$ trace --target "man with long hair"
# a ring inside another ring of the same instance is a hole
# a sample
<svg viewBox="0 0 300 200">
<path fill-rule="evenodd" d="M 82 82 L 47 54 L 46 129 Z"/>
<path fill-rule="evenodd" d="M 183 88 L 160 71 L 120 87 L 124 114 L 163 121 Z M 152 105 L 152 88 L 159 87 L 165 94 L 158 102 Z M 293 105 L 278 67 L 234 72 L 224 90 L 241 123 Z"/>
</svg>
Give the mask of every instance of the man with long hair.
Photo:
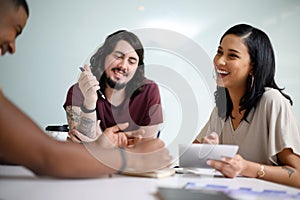
<svg viewBox="0 0 300 200">
<path fill-rule="evenodd" d="M 73 134 L 86 141 L 90 139 L 97 138 L 101 133 L 100 127 L 103 130 L 119 123 L 129 123 L 127 130 L 131 131 L 141 129 L 146 130 L 142 138 L 153 138 L 157 132 L 159 124 L 163 123 L 162 114 L 161 101 L 158 87 L 156 83 L 146 78 L 144 74 L 144 50 L 142 44 L 136 35 L 126 30 L 121 30 L 113 33 L 108 36 L 103 44 L 90 59 L 90 66 L 85 66 L 78 82 L 69 89 L 66 101 L 63 107 L 66 109 L 69 126 L 71 130 L 70 137 L 76 142 L 78 137 L 74 137 Z M 121 131 L 112 142 L 122 146 L 127 146 L 127 139 Z M 90 138 L 83 137 L 83 135 L 87 136 Z"/>
<path fill-rule="evenodd" d="M 163 142 L 157 139 L 140 142 L 134 139 L 130 140 L 133 146 L 129 148 L 108 147 L 105 136 L 111 136 L 126 128 L 127 124 L 122 124 L 114 126 L 105 130 L 103 136 L 98 138 L 96 141 L 85 144 L 72 143 L 56 141 L 48 136 L 27 116 L 9 101 L 2 93 L 0 88 L 0 163 L 22 165 L 31 170 L 36 174 L 65 178 L 80 178 L 97 177 L 111 173 L 120 173 L 129 169 L 136 171 L 149 171 L 164 167 L 170 163 L 171 159 L 168 152 L 164 147 Z M 0 0 L 0 52 L 2 56 L 7 52 L 14 53 L 16 49 L 15 44 L 15 39 L 22 31 L 26 24 L 29 13 L 28 7 L 25 0 Z M 141 132 L 129 132 L 124 134 L 129 137 L 141 134 Z"/>
</svg>

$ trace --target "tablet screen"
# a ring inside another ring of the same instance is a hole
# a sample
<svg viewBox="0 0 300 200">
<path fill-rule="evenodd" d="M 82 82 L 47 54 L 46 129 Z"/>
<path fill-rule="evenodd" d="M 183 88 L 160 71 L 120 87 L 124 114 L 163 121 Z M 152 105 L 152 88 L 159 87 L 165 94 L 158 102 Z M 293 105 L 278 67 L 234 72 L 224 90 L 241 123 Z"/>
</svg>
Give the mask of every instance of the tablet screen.
<svg viewBox="0 0 300 200">
<path fill-rule="evenodd" d="M 189 145 L 185 144 L 180 144 L 179 147 L 179 163 L 180 167 L 197 168 L 211 168 L 210 166 L 206 164 L 207 159 L 221 160 L 222 157 L 234 157 L 236 154 L 238 150 L 238 146 L 236 145 L 225 145 L 221 144 L 217 145 L 213 144 L 193 144 Z"/>
</svg>

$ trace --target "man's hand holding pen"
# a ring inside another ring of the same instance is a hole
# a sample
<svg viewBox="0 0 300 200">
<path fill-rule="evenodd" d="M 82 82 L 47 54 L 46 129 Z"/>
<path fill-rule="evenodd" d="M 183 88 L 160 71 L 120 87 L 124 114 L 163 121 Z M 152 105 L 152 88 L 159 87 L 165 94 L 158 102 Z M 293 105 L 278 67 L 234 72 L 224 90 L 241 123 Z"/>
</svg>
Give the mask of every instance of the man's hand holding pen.
<svg viewBox="0 0 300 200">
<path fill-rule="evenodd" d="M 92 73 L 89 66 L 88 65 L 84 65 L 83 72 L 81 73 L 78 81 L 79 87 L 84 97 L 84 99 L 83 106 L 88 110 L 92 110 L 96 108 L 96 103 L 98 99 L 97 90 L 101 89 L 100 88 L 99 83 L 95 76 Z"/>
<path fill-rule="evenodd" d="M 82 71 L 80 72 L 85 72 L 86 71 L 91 73 L 90 67 L 88 65 L 84 65 L 84 69 L 83 67 L 79 67 L 79 69 Z M 101 98 L 106 99 L 103 93 L 101 92 L 100 88 L 100 86 L 98 90 L 97 88 L 97 91 L 101 97 Z M 98 85 L 99 86 L 99 82 Z"/>
</svg>

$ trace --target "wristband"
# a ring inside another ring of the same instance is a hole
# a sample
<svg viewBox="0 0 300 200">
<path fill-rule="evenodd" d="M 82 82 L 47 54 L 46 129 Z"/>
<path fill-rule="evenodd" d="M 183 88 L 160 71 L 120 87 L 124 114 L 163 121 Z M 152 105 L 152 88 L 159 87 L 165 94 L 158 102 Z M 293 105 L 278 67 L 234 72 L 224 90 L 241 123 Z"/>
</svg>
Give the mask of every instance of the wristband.
<svg viewBox="0 0 300 200">
<path fill-rule="evenodd" d="M 125 151 L 123 147 L 119 147 L 118 149 L 119 149 L 121 155 L 122 163 L 121 167 L 117 172 L 116 174 L 122 174 L 124 171 L 127 165 L 127 160 Z"/>
<path fill-rule="evenodd" d="M 80 107 L 81 111 L 85 113 L 91 113 L 97 110 L 95 109 L 97 108 L 95 108 L 91 110 L 85 108 L 83 104 L 81 104 Z"/>
</svg>

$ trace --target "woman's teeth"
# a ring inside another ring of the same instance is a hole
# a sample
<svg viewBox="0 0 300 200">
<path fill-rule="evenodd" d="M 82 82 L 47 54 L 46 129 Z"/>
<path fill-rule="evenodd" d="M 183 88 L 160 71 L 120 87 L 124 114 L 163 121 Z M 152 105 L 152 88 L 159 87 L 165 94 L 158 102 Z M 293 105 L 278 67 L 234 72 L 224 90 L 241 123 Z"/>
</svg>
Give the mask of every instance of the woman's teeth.
<svg viewBox="0 0 300 200">
<path fill-rule="evenodd" d="M 222 70 L 217 69 L 217 72 L 218 74 L 227 75 L 229 74 L 229 72 Z"/>
</svg>

